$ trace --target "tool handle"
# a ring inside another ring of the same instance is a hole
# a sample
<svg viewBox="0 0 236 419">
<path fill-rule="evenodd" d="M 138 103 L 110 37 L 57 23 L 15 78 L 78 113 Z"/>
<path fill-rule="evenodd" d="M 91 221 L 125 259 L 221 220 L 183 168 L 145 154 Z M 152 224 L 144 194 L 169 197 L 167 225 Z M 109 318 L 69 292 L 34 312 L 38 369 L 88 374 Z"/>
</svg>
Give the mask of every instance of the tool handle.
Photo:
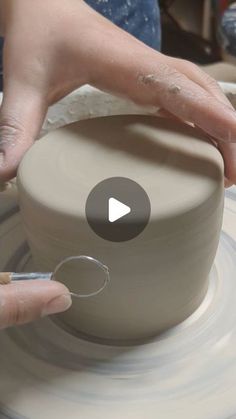
<svg viewBox="0 0 236 419">
<path fill-rule="evenodd" d="M 46 272 L 41 272 L 23 273 L 5 272 L 1 272 L 0 275 L 0 285 L 4 285 L 8 284 L 12 281 L 29 280 L 38 280 L 36 279 L 45 280 L 50 280 L 52 277 L 52 273 Z"/>
<path fill-rule="evenodd" d="M 1 273 L 0 274 L 0 285 L 5 285 L 10 283 L 11 281 L 11 272 L 3 272 Z"/>
<path fill-rule="evenodd" d="M 52 277 L 53 273 L 49 272 L 33 272 L 27 273 L 11 273 L 12 281 L 27 280 L 39 280 L 37 279 L 44 280 L 50 280 Z"/>
</svg>

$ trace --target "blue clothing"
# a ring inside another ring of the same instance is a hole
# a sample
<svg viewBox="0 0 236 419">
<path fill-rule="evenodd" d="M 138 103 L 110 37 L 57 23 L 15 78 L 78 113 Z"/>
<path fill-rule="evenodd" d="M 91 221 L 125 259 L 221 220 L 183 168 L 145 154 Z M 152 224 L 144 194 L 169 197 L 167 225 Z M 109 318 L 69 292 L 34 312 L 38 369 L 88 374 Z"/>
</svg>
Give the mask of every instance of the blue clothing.
<svg viewBox="0 0 236 419">
<path fill-rule="evenodd" d="M 159 51 L 161 42 L 160 17 L 160 12 L 157 0 L 85 0 L 87 4 L 121 28 L 125 30 L 149 46 Z M 0 90 L 2 90 L 2 53 L 3 39 L 0 37 Z"/>
<path fill-rule="evenodd" d="M 160 13 L 157 0 L 86 0 L 87 4 L 121 28 L 125 30 L 151 47 L 158 50 L 160 49 Z"/>
<path fill-rule="evenodd" d="M 236 56 L 236 4 L 232 4 L 228 9 L 226 9 L 222 16 L 218 32 L 220 43 L 223 49 L 227 51 L 230 55 Z"/>
</svg>

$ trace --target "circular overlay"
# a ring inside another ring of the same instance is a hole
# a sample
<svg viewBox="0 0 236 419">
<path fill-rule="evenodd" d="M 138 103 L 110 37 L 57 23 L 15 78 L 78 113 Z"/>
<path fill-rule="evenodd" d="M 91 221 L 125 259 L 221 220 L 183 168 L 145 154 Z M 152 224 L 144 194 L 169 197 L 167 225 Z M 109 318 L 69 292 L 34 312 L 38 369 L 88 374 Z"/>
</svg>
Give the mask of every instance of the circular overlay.
<svg viewBox="0 0 236 419">
<path fill-rule="evenodd" d="M 116 242 L 128 241 L 138 236 L 144 229 L 148 223 L 150 217 L 151 207 L 149 198 L 146 192 L 139 184 L 128 178 L 120 177 L 113 177 L 104 180 L 96 185 L 92 190 L 89 195 L 86 202 L 86 215 L 88 223 L 93 231 L 102 238 L 109 241 Z"/>
</svg>

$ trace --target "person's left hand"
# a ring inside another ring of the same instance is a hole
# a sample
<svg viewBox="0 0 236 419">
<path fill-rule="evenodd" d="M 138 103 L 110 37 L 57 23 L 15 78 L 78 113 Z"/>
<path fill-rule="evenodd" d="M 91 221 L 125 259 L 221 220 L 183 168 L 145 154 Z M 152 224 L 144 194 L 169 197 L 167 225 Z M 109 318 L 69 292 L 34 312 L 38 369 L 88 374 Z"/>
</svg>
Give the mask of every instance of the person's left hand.
<svg viewBox="0 0 236 419">
<path fill-rule="evenodd" d="M 99 88 L 130 99 L 138 104 L 155 106 L 184 121 L 190 122 L 214 138 L 225 162 L 225 174 L 229 184 L 236 183 L 236 113 L 216 82 L 195 65 L 183 60 L 168 57 L 148 47 L 98 14 L 81 0 L 54 0 L 46 1 L 18 0 L 2 0 L 5 42 L 4 53 L 4 94 L 0 117 L 0 182 L 14 177 L 21 158 L 39 134 L 48 106 L 78 87 L 88 83 Z"/>
</svg>

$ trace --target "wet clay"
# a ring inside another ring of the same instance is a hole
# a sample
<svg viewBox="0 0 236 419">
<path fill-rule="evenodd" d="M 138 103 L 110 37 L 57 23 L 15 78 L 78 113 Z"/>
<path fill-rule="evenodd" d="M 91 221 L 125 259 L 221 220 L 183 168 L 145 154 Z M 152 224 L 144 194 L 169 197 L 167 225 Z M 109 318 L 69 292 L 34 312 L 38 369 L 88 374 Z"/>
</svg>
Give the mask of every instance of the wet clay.
<svg viewBox="0 0 236 419">
<path fill-rule="evenodd" d="M 65 257 L 80 254 L 87 254 L 101 261 L 110 268 L 111 281 L 102 294 L 73 304 L 69 311 L 58 316 L 58 321 L 73 333 L 121 342 L 150 338 L 186 319 L 199 305 L 205 296 L 208 286 L 208 277 L 216 252 L 222 220 L 223 202 L 223 161 L 217 149 L 205 139 L 193 128 L 180 123 L 150 116 L 128 116 L 98 118 L 75 123 L 51 132 L 37 143 L 28 151 L 19 168 L 18 181 L 22 219 L 37 270 L 52 271 L 57 263 Z M 140 184 L 148 194 L 151 204 L 151 214 L 149 224 L 139 236 L 127 242 L 115 243 L 96 236 L 87 223 L 85 212 L 86 200 L 91 190 L 98 182 L 113 176 L 127 177 Z M 87 269 L 78 275 L 70 271 L 64 281 L 89 281 L 94 272 Z"/>
</svg>

